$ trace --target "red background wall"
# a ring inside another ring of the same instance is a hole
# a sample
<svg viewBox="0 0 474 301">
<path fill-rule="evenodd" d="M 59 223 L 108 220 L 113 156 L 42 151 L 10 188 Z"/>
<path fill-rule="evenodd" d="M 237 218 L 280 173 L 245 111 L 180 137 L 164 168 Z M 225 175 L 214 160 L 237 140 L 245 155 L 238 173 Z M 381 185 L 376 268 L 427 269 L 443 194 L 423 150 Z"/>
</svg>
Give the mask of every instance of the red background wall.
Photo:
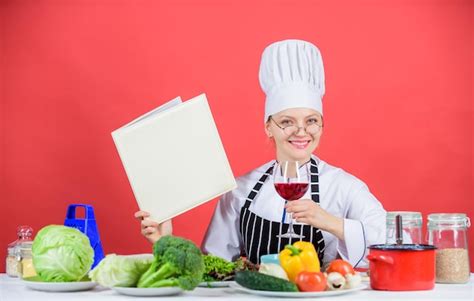
<svg viewBox="0 0 474 301">
<path fill-rule="evenodd" d="M 109 132 L 179 94 L 185 99 L 206 92 L 234 173 L 236 177 L 273 158 L 273 148 L 264 135 L 262 122 L 264 98 L 258 83 L 258 70 L 261 51 L 271 42 L 287 38 L 300 38 L 312 41 L 321 49 L 325 63 L 327 91 L 324 101 L 326 128 L 318 154 L 321 158 L 354 174 L 365 181 L 388 210 L 415 210 L 426 214 L 434 212 L 463 212 L 474 218 L 473 199 L 473 1 L 259 1 L 125 1 L 113 0 L 91 1 L 23 1 L 3 0 L 1 4 L 1 165 L 0 257 L 4 259 L 7 243 L 15 239 L 15 228 L 21 224 L 30 224 L 36 231 L 47 224 L 62 223 L 68 202 L 85 202 L 94 205 L 105 252 L 127 253 L 148 252 L 151 248 L 139 234 L 139 224 L 132 218 L 137 206 Z M 174 219 L 175 233 L 200 243 L 216 203 L 213 201 Z M 474 260 L 474 229 L 470 229 L 470 256 Z M 4 261 L 0 260 L 0 270 L 4 272 Z"/>
</svg>

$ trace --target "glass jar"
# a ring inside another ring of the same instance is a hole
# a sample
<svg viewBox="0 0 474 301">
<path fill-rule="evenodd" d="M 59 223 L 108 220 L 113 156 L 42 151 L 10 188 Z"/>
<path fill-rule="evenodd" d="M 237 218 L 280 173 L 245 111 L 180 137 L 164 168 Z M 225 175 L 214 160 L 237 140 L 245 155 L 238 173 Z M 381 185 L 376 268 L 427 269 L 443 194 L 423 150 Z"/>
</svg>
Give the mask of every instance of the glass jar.
<svg viewBox="0 0 474 301">
<path fill-rule="evenodd" d="M 396 216 L 399 215 L 402 217 L 403 239 L 403 244 L 422 244 L 422 216 L 420 212 L 396 211 L 387 212 L 386 219 L 386 244 L 396 244 Z"/>
<path fill-rule="evenodd" d="M 17 250 L 16 246 L 9 246 L 7 250 L 6 265 L 6 274 L 11 277 L 17 277 L 19 276 L 21 272 L 20 268 L 21 268 L 19 260 L 17 258 Z"/>
<path fill-rule="evenodd" d="M 470 221 L 466 214 L 458 213 L 439 213 L 428 215 L 428 243 L 437 247 L 436 254 L 436 282 L 441 283 L 465 283 L 469 281 L 470 271 L 467 236 L 467 230 L 470 225 Z"/>
<path fill-rule="evenodd" d="M 20 258 L 21 270 L 21 277 L 24 278 L 32 277 L 37 275 L 33 264 L 32 251 L 32 242 L 24 242 L 20 244 L 19 249 L 21 260 Z"/>
<path fill-rule="evenodd" d="M 13 277 L 17 277 L 21 276 L 21 262 L 20 264 L 21 256 L 19 246 L 23 243 L 28 242 L 32 242 L 33 230 L 31 227 L 24 225 L 17 228 L 17 239 L 8 245 L 7 249 L 6 266 L 6 272 L 8 276 Z"/>
</svg>

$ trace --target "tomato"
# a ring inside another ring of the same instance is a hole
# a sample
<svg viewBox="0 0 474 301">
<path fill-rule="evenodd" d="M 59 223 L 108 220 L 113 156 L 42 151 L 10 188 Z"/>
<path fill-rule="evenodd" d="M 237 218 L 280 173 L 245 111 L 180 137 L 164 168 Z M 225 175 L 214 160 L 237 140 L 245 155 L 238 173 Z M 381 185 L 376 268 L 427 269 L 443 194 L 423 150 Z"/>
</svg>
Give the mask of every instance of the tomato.
<svg viewBox="0 0 474 301">
<path fill-rule="evenodd" d="M 351 274 L 355 274 L 355 272 L 351 264 L 348 262 L 341 259 L 336 259 L 331 262 L 328 267 L 326 271 L 328 274 L 332 272 L 337 272 L 344 276 L 349 273 Z"/>
<path fill-rule="evenodd" d="M 321 272 L 311 272 L 303 271 L 298 274 L 295 280 L 295 284 L 297 285 L 299 290 L 303 292 L 312 292 L 323 291 L 326 289 L 327 281 L 326 276 Z"/>
</svg>

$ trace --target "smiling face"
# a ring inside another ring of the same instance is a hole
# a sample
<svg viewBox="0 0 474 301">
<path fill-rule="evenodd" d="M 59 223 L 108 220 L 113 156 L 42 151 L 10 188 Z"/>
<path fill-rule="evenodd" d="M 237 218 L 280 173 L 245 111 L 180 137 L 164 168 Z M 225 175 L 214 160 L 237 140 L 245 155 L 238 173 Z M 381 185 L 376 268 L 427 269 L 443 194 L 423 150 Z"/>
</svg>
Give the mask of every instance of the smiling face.
<svg viewBox="0 0 474 301">
<path fill-rule="evenodd" d="M 322 132 L 323 119 L 320 113 L 312 109 L 306 108 L 292 108 L 280 112 L 271 116 L 265 125 L 265 129 L 268 136 L 274 139 L 276 150 L 276 156 L 278 161 L 294 161 L 305 162 L 309 160 L 312 152 L 315 150 L 319 143 Z"/>
</svg>

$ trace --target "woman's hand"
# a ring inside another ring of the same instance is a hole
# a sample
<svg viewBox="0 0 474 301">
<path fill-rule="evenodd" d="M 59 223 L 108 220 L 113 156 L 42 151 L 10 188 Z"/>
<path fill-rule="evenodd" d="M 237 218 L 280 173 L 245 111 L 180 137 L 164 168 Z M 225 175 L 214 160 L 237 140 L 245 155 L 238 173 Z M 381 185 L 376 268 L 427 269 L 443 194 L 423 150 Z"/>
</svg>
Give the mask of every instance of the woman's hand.
<svg viewBox="0 0 474 301">
<path fill-rule="evenodd" d="M 289 201 L 285 207 L 288 213 L 292 213 L 292 217 L 298 222 L 305 223 L 313 226 L 320 229 L 331 233 L 340 239 L 344 241 L 344 224 L 343 219 L 335 216 L 322 209 L 318 204 L 311 200 L 307 199 L 300 199 L 302 200 Z"/>
<path fill-rule="evenodd" d="M 139 211 L 134 214 L 135 218 L 141 222 L 141 233 L 149 242 L 153 243 L 163 236 L 172 234 L 172 225 L 171 220 L 164 221 L 164 222 L 159 224 L 156 222 L 147 218 L 151 215 L 147 212 L 143 211 Z"/>
</svg>

